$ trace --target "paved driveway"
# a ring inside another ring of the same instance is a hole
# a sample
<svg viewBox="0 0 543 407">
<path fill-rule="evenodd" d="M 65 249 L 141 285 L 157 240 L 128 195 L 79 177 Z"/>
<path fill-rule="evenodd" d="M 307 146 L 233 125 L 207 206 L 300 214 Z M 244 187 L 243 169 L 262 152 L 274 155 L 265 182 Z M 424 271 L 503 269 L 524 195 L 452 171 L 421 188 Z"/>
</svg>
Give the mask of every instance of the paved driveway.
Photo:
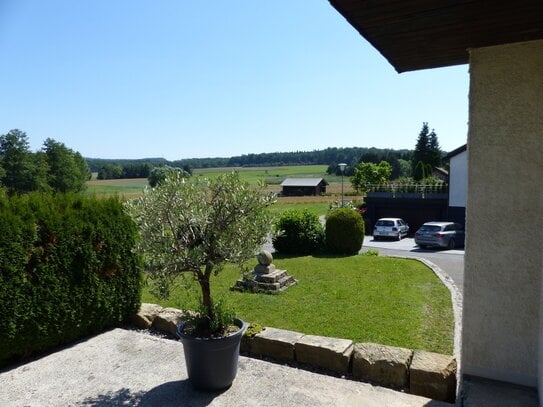
<svg viewBox="0 0 543 407">
<path fill-rule="evenodd" d="M 365 236 L 362 252 L 372 249 L 378 250 L 381 255 L 392 255 L 408 257 L 418 257 L 423 258 L 437 265 L 452 278 L 459 291 L 463 293 L 464 261 L 464 249 L 449 250 L 437 249 L 420 249 L 415 243 L 413 238 L 405 238 L 400 241 L 375 241 L 372 236 Z"/>
</svg>

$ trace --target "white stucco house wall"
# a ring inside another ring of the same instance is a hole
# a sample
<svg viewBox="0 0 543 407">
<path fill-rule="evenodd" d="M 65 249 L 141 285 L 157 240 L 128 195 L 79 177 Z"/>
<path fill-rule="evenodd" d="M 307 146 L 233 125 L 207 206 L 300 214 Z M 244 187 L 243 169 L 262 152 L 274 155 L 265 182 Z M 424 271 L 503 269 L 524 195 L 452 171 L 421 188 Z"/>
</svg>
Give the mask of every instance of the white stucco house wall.
<svg viewBox="0 0 543 407">
<path fill-rule="evenodd" d="M 468 159 L 467 144 L 452 151 L 444 157 L 449 161 L 449 180 L 448 215 L 450 220 L 465 225 L 465 216 L 468 191 L 467 192 L 468 178 Z"/>
<path fill-rule="evenodd" d="M 376 2 L 361 0 L 329 0 L 354 28 L 376 48 L 399 73 L 469 63 L 469 120 L 467 154 L 466 244 L 465 248 L 461 353 L 461 376 L 468 381 L 486 379 L 526 386 L 539 392 L 539 402 L 543 407 L 543 194 L 542 190 L 543 164 L 543 0 L 532 0 L 491 2 L 475 0 L 469 2 L 431 1 Z M 459 204 L 464 200 L 460 194 L 451 203 Z"/>
</svg>

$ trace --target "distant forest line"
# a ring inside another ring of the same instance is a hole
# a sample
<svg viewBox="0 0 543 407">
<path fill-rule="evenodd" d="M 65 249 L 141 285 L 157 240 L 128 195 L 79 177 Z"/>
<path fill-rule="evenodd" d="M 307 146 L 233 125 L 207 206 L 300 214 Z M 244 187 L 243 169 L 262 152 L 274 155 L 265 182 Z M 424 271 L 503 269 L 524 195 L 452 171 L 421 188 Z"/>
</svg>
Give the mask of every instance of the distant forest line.
<svg viewBox="0 0 543 407">
<path fill-rule="evenodd" d="M 251 167 L 297 165 L 327 165 L 335 166 L 340 163 L 345 162 L 351 167 L 355 167 L 360 161 L 377 163 L 382 160 L 392 162 L 399 160 L 410 161 L 413 154 L 413 150 L 403 149 L 398 150 L 374 148 L 352 147 L 348 148 L 327 148 L 322 150 L 249 154 L 231 157 L 199 158 L 194 158 L 170 161 L 163 158 L 119 159 L 85 158 L 89 167 L 92 172 L 98 172 L 105 166 L 116 166 L 127 170 L 147 167 L 168 166 L 180 168 L 188 168 L 192 169 L 226 167 Z M 123 171 L 127 174 L 137 175 L 138 171 Z"/>
</svg>

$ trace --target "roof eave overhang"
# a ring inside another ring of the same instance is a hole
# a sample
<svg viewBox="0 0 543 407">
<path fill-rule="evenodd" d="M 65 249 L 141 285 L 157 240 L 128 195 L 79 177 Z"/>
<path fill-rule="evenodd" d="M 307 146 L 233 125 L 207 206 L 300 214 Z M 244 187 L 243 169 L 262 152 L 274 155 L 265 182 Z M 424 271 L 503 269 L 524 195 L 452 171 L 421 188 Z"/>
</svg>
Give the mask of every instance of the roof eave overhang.
<svg viewBox="0 0 543 407">
<path fill-rule="evenodd" d="M 519 0 L 515 2 L 500 0 L 490 2 L 483 0 L 329 0 L 333 7 L 373 46 L 381 53 L 398 72 L 402 72 L 464 64 L 469 62 L 469 49 L 519 42 L 543 39 L 543 0 Z"/>
</svg>

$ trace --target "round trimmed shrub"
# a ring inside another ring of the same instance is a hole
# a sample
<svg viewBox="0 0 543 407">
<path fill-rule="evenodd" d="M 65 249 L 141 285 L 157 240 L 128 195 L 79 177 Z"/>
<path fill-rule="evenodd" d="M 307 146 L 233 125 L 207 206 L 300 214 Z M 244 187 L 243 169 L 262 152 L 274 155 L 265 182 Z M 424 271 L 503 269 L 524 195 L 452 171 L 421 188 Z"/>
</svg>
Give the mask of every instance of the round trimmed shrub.
<svg viewBox="0 0 543 407">
<path fill-rule="evenodd" d="M 323 227 L 319 220 L 318 216 L 306 210 L 301 211 L 295 210 L 288 210 L 283 213 L 275 225 L 275 235 L 273 239 L 274 249 L 281 253 L 290 254 L 312 254 L 321 249 L 324 241 L 324 232 Z"/>
<path fill-rule="evenodd" d="M 329 252 L 335 254 L 356 254 L 361 249 L 364 237 L 364 221 L 361 215 L 355 209 L 343 207 L 332 211 L 327 217 L 325 233 L 326 237 L 326 245 Z"/>
</svg>

